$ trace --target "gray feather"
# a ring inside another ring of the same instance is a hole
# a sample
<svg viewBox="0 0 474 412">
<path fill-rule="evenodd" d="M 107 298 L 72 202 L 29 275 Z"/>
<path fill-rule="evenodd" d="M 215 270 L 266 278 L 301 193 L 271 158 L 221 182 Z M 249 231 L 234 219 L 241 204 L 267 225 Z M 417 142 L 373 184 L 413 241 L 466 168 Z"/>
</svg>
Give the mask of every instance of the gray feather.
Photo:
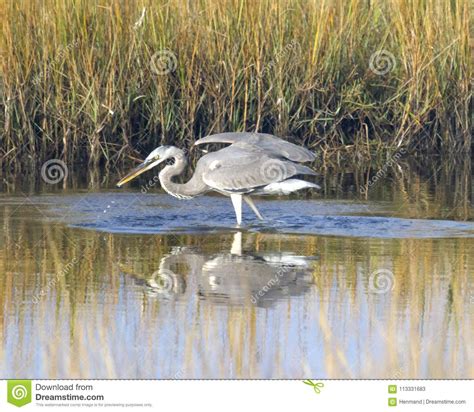
<svg viewBox="0 0 474 412">
<path fill-rule="evenodd" d="M 195 145 L 215 143 L 233 144 L 240 143 L 245 143 L 253 145 L 263 150 L 269 155 L 274 156 L 282 157 L 295 162 L 309 162 L 314 161 L 316 157 L 314 153 L 303 147 L 293 144 L 275 136 L 269 134 L 259 133 L 237 132 L 233 133 L 224 133 L 207 136 L 196 141 Z"/>
<path fill-rule="evenodd" d="M 202 179 L 208 186 L 219 191 L 245 193 L 251 192 L 257 188 L 273 183 L 283 181 L 293 176 L 302 174 L 309 175 L 315 175 L 316 173 L 308 167 L 278 157 L 270 156 L 265 150 L 248 143 L 239 142 L 216 152 L 209 153 L 201 158 L 198 162 L 197 171 L 202 171 Z"/>
</svg>

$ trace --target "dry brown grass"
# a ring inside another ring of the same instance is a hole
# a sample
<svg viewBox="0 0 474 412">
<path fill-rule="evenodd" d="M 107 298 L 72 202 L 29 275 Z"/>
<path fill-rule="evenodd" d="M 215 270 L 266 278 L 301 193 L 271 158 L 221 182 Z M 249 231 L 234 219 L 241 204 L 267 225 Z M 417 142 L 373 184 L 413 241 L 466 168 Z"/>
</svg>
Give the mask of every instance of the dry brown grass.
<svg viewBox="0 0 474 412">
<path fill-rule="evenodd" d="M 334 150 L 367 155 L 382 148 L 411 147 L 417 150 L 451 153 L 471 150 L 472 58 L 469 31 L 469 0 L 437 1 L 411 0 L 295 0 L 227 0 L 171 1 L 131 0 L 123 1 L 49 0 L 42 2 L 2 0 L 4 13 L 2 33 L 1 152 L 2 169 L 14 170 L 52 158 L 61 158 L 69 164 L 79 161 L 95 165 L 114 165 L 131 155 L 139 156 L 163 142 L 187 147 L 198 136 L 225 131 L 264 131 L 286 136 L 327 154 Z M 167 75 L 156 75 L 151 68 L 152 55 L 166 48 L 177 57 L 177 69 Z M 392 53 L 395 65 L 385 74 L 379 75 L 369 68 L 371 56 L 380 49 Z M 145 15 L 141 24 L 137 24 L 143 11 Z"/>
</svg>

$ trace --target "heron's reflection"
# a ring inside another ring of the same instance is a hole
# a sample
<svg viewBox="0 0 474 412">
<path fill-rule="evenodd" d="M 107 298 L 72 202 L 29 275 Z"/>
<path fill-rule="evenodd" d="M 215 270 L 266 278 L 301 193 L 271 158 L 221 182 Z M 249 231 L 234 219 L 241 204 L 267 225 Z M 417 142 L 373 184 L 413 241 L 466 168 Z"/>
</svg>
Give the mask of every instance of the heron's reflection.
<svg viewBox="0 0 474 412">
<path fill-rule="evenodd" d="M 227 304 L 268 306 L 273 302 L 286 297 L 301 295 L 307 291 L 313 282 L 312 267 L 316 256 L 300 256 L 287 252 L 264 252 L 260 253 L 243 251 L 242 244 L 242 232 L 235 232 L 230 251 L 208 254 L 194 248 L 182 247 L 174 247 L 169 254 L 163 257 L 160 262 L 159 267 L 155 272 L 147 276 L 132 275 L 137 283 L 144 286 L 148 294 L 167 298 L 174 297 L 179 297 L 186 294 L 195 294 L 202 299 L 216 303 Z"/>
</svg>

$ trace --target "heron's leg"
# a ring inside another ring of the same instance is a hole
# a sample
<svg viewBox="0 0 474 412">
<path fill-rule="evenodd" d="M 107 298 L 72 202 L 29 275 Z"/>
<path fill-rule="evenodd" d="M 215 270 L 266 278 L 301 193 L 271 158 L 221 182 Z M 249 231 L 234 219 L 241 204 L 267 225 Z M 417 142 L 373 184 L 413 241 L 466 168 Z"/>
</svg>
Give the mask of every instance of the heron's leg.
<svg viewBox="0 0 474 412">
<path fill-rule="evenodd" d="M 242 219 L 242 195 L 240 194 L 231 194 L 230 196 L 232 201 L 236 216 L 238 226 L 239 225 L 241 225 Z"/>
<path fill-rule="evenodd" d="M 243 198 L 253 211 L 258 218 L 258 219 L 263 220 L 263 218 L 253 201 L 253 199 L 249 196 L 244 195 Z"/>
</svg>

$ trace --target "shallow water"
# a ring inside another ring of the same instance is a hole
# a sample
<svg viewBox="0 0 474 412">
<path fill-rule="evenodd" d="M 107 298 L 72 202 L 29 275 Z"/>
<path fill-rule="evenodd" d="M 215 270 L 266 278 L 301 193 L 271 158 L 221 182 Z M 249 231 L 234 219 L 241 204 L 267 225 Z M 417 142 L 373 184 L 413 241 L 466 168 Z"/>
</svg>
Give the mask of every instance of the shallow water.
<svg viewBox="0 0 474 412">
<path fill-rule="evenodd" d="M 449 219 L 455 207 L 437 193 L 410 186 L 405 197 L 396 195 L 383 181 L 368 199 L 352 195 L 350 191 L 305 199 L 270 199 L 257 202 L 267 221 L 259 222 L 246 210 L 244 227 L 237 230 L 229 199 L 211 195 L 183 202 L 156 191 L 144 194 L 137 188 L 121 191 L 111 188 L 102 190 L 68 189 L 17 191 L 0 196 L 0 213 L 2 224 L 0 255 L 0 377 L 71 378 L 298 378 L 310 376 L 324 378 L 459 378 L 474 377 L 472 357 L 474 300 L 474 225 L 470 200 L 461 202 L 465 220 Z M 422 210 L 412 205 L 424 204 L 428 205 Z"/>
<path fill-rule="evenodd" d="M 164 193 L 143 195 L 132 192 L 125 193 L 107 192 L 54 196 L 29 196 L 30 201 L 42 207 L 43 213 L 49 216 L 52 222 L 56 221 L 65 222 L 72 227 L 89 229 L 111 233 L 140 234 L 166 234 L 181 233 L 198 234 L 228 232 L 236 229 L 235 216 L 229 199 L 221 196 L 203 196 L 183 202 Z M 245 224 L 241 231 L 353 237 L 390 238 L 439 238 L 462 237 L 474 238 L 474 222 L 464 222 L 436 219 L 416 219 L 389 217 L 401 212 L 388 202 L 365 201 L 271 200 L 262 199 L 259 206 L 266 219 L 262 222 L 256 219 L 250 209 L 246 210 Z M 4 198 L 4 204 L 15 204 L 15 199 Z"/>
</svg>

